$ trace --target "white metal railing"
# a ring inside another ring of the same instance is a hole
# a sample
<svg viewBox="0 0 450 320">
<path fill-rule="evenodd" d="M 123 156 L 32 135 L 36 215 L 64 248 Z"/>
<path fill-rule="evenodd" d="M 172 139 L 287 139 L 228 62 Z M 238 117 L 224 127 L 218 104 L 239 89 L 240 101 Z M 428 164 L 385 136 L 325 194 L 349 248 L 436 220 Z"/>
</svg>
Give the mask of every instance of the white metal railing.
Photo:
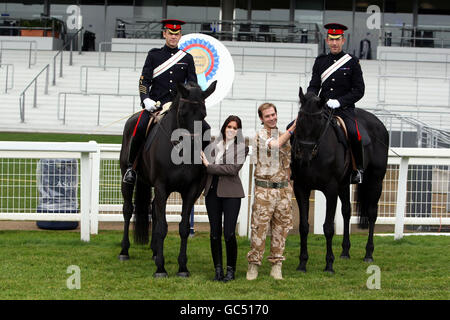
<svg viewBox="0 0 450 320">
<path fill-rule="evenodd" d="M 89 234 L 97 234 L 99 221 L 123 221 L 122 211 L 122 198 L 120 188 L 121 177 L 119 163 L 120 145 L 100 144 L 92 142 L 86 143 L 5 142 L 0 142 L 0 220 L 26 220 L 81 221 L 81 239 L 89 242 Z M 388 172 L 383 183 L 383 192 L 379 204 L 377 224 L 386 224 L 395 225 L 395 240 L 403 237 L 405 225 L 450 225 L 450 149 L 391 148 L 388 164 Z M 16 161 L 16 159 L 40 159 L 43 158 L 78 158 L 81 165 L 80 177 L 79 214 L 36 213 L 36 187 L 36 174 L 29 163 L 20 162 L 15 165 L 5 161 Z M 240 236 L 250 235 L 250 205 L 253 199 L 252 167 L 249 156 L 240 173 L 247 198 L 243 199 L 239 219 L 238 231 Z M 326 203 L 316 191 L 314 203 L 314 228 L 316 233 L 321 233 Z M 172 222 L 180 221 L 181 199 L 173 194 L 169 199 L 167 209 L 167 221 Z M 208 222 L 203 196 L 195 203 L 195 221 L 200 222 Z M 342 234 L 343 226 L 341 213 L 336 213 L 336 234 Z M 357 223 L 357 216 L 352 216 L 351 223 Z"/>
<path fill-rule="evenodd" d="M 2 63 L 2 60 L 3 50 L 9 48 L 4 47 L 3 43 L 11 43 L 15 44 L 20 43 L 24 43 L 28 44 L 28 48 L 27 49 L 29 53 L 28 56 L 28 68 L 31 68 L 31 66 L 36 64 L 37 54 L 37 41 L 35 40 L 0 40 L 0 63 Z M 33 58 L 32 60 L 32 53 L 34 53 Z M 34 44 L 34 49 L 33 47 Z"/>
<path fill-rule="evenodd" d="M 312 70 L 308 65 L 308 59 L 315 59 L 313 48 L 305 47 L 283 45 L 283 47 L 265 47 L 259 54 L 255 53 L 255 47 L 231 46 L 229 47 L 231 55 L 235 61 L 235 63 L 240 62 L 242 66 L 241 72 L 252 71 L 245 68 L 247 59 L 253 57 L 264 57 L 271 58 L 272 71 L 277 71 L 277 59 L 303 59 L 305 70 Z M 119 42 L 116 41 L 112 42 L 99 42 L 98 66 L 105 68 L 108 68 L 107 58 L 107 54 L 116 52 L 110 52 L 104 49 L 108 45 L 113 46 L 120 46 L 133 48 L 133 50 L 125 51 L 116 51 L 119 52 L 126 52 L 133 56 L 133 64 L 129 67 L 134 70 L 141 69 L 143 65 L 138 65 L 138 54 L 143 55 L 144 60 L 149 49 L 155 47 L 155 44 L 151 44 L 143 42 Z M 290 55 L 286 54 L 286 50 L 296 50 Z M 278 51 L 283 52 L 281 55 Z M 130 61 L 132 59 L 125 59 Z"/>
<path fill-rule="evenodd" d="M 383 182 L 383 191 L 379 202 L 377 224 L 395 225 L 394 239 L 403 238 L 405 225 L 434 225 L 441 226 L 450 224 L 450 149 L 410 148 L 391 148 L 389 153 L 388 166 L 388 171 Z M 321 192 L 316 191 L 315 195 L 314 224 L 314 233 L 319 234 L 323 233 L 322 227 L 325 216 L 325 210 L 326 206 L 325 199 Z M 336 234 L 343 234 L 343 220 L 340 210 L 340 203 L 339 198 L 335 218 Z M 351 225 L 358 223 L 358 217 L 353 215 L 350 221 Z"/>
<path fill-rule="evenodd" d="M 31 220 L 54 221 L 80 221 L 81 241 L 90 241 L 90 216 L 95 214 L 93 210 L 98 199 L 94 188 L 98 182 L 99 158 L 94 156 L 99 155 L 99 149 L 97 143 L 93 141 L 88 143 L 22 142 L 0 142 L 0 158 L 15 161 L 19 159 L 64 158 L 72 158 L 79 159 L 81 169 L 80 176 L 80 192 L 79 205 L 80 209 L 78 214 L 57 213 L 36 213 L 37 202 L 35 198 L 36 188 L 36 174 L 30 171 L 32 166 L 19 162 L 18 164 L 2 162 L 1 179 L 1 197 L 0 220 Z M 27 198 L 25 202 L 19 202 L 20 198 Z"/>
<path fill-rule="evenodd" d="M 404 23 L 400 24 L 385 24 L 381 27 L 380 36 L 380 43 L 390 46 L 411 47 L 439 47 L 443 48 L 448 46 L 450 39 L 448 35 L 449 30 L 448 26 L 423 25 L 415 26 Z M 422 36 L 418 32 L 423 32 L 429 31 Z"/>
<path fill-rule="evenodd" d="M 78 53 L 80 56 L 82 51 L 81 44 L 81 40 L 80 42 L 82 31 L 83 31 L 83 27 L 79 28 L 81 29 L 76 30 L 76 32 L 72 34 L 71 34 L 70 38 L 62 48 L 58 50 L 58 51 L 53 57 L 53 76 L 52 85 L 55 86 L 56 84 L 56 67 L 58 55 L 60 60 L 59 65 L 59 77 L 62 78 L 63 76 L 63 53 L 65 49 L 69 46 L 69 65 L 72 66 L 73 64 L 73 43 L 76 39 L 77 40 L 79 41 L 78 46 Z"/>
<path fill-rule="evenodd" d="M 5 70 L 5 88 L 4 93 L 7 93 L 9 89 L 10 90 L 14 88 L 14 65 L 12 64 L 1 64 L 0 62 L 0 70 Z M 11 68 L 11 72 L 10 70 Z"/>
<path fill-rule="evenodd" d="M 133 94 L 135 90 L 132 92 L 121 92 L 121 88 L 124 87 L 123 81 L 129 81 L 129 79 L 121 77 L 122 70 L 133 70 L 133 67 L 121 66 L 110 66 L 106 67 L 96 66 L 80 66 L 80 92 L 87 94 L 87 93 L 91 93 L 89 89 L 89 84 L 94 81 L 89 81 L 89 76 L 95 76 L 97 80 L 106 78 L 107 76 L 108 81 L 114 81 L 116 87 L 110 87 L 111 92 L 107 92 L 109 94 L 113 93 L 117 95 L 129 95 Z M 259 98 L 266 100 L 270 98 L 273 99 L 273 95 L 268 95 L 269 89 L 273 86 L 274 82 L 278 83 L 280 81 L 276 77 L 284 76 L 289 78 L 291 81 L 289 84 L 290 87 L 297 88 L 301 86 L 305 88 L 308 86 L 308 80 L 310 77 L 310 72 L 293 72 L 281 71 L 237 70 L 234 72 L 241 77 L 244 76 L 256 76 L 261 84 L 260 91 L 265 95 Z M 236 89 L 240 84 L 235 81 L 232 86 L 228 97 L 230 98 L 237 99 L 242 98 L 235 95 Z M 114 70 L 114 72 L 106 75 L 99 73 L 98 69 L 102 69 L 104 71 Z M 136 80 L 140 76 L 136 73 Z M 97 93 L 101 88 L 97 88 Z M 94 71 L 88 71 L 92 69 Z"/>
<path fill-rule="evenodd" d="M 22 92 L 19 97 L 19 109 L 21 121 L 23 124 L 25 121 L 25 99 L 27 90 L 34 84 L 34 88 L 33 103 L 32 102 L 33 108 L 37 108 L 37 103 L 38 79 L 41 74 L 45 71 L 46 71 L 45 81 L 44 88 L 44 94 L 48 94 L 49 73 L 49 69 L 50 65 L 48 63 L 31 81 Z"/>
</svg>

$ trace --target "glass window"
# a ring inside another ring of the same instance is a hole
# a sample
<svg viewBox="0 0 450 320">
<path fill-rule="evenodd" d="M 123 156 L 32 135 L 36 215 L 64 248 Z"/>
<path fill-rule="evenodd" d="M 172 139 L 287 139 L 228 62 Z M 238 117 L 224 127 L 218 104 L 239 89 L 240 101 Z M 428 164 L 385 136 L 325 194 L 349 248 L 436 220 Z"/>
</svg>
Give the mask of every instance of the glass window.
<svg viewBox="0 0 450 320">
<path fill-rule="evenodd" d="M 332 1 L 329 0 L 325 2 L 325 10 L 347 11 L 348 11 L 352 12 L 353 8 L 352 4 L 353 0 Z"/>
<path fill-rule="evenodd" d="M 419 14 L 429 14 L 446 15 L 450 15 L 450 2 L 448 1 L 434 0 L 419 0 Z"/>
<path fill-rule="evenodd" d="M 43 4 L 33 4 L 33 1 L 20 1 L 20 3 L 7 2 L 3 4 L 0 4 L 1 13 L 5 16 L 8 15 L 12 18 L 30 19 L 34 19 L 39 18 L 44 11 L 44 7 Z"/>
<path fill-rule="evenodd" d="M 387 12 L 394 13 L 412 13 L 413 11 L 413 1 L 409 0 L 385 0 L 384 12 L 389 13 Z"/>
<path fill-rule="evenodd" d="M 447 48 L 450 47 L 450 1 L 424 0 L 419 0 L 418 17 L 418 34 L 425 39 L 418 39 L 418 45 L 424 47 L 443 47 Z"/>
<path fill-rule="evenodd" d="M 289 22 L 289 16 L 290 0 L 279 0 L 277 1 L 252 1 L 251 6 L 251 12 L 252 20 L 280 21 L 284 21 Z"/>
<path fill-rule="evenodd" d="M 439 26 L 450 27 L 450 1 L 425 0 L 419 0 L 418 17 L 418 25 L 430 25 Z"/>
<path fill-rule="evenodd" d="M 248 8 L 250 4 L 251 6 L 251 0 L 236 0 L 235 3 L 235 8 L 234 15 L 236 20 L 247 20 L 248 16 Z"/>
<path fill-rule="evenodd" d="M 376 5 L 380 8 L 380 12 L 382 12 L 383 8 L 383 0 L 356 0 L 355 5 L 355 11 L 358 12 L 367 12 L 367 8 L 372 5 Z"/>
<path fill-rule="evenodd" d="M 134 0 L 134 6 L 136 7 L 147 6 L 151 6 L 155 7 L 156 6 L 161 6 L 162 8 L 162 0 Z"/>
<path fill-rule="evenodd" d="M 295 5 L 295 19 L 297 22 L 304 23 L 317 24 L 321 27 L 323 24 L 323 1 L 303 0 L 296 0 Z"/>
<path fill-rule="evenodd" d="M 134 0 L 107 0 L 108 7 L 109 6 L 133 6 L 134 4 Z"/>
<path fill-rule="evenodd" d="M 82 5 L 105 5 L 105 0 L 79 0 L 79 3 Z"/>
<path fill-rule="evenodd" d="M 323 10 L 324 6 L 324 2 L 323 1 L 305 0 L 296 0 L 295 3 L 295 9 L 312 10 Z"/>
<path fill-rule="evenodd" d="M 167 17 L 170 18 L 178 19 L 188 22 L 183 27 L 183 33 L 186 34 L 196 32 L 200 32 L 202 29 L 202 25 L 209 22 L 218 21 L 220 17 L 220 0 L 190 0 L 186 1 L 174 0 L 167 0 Z"/>
</svg>

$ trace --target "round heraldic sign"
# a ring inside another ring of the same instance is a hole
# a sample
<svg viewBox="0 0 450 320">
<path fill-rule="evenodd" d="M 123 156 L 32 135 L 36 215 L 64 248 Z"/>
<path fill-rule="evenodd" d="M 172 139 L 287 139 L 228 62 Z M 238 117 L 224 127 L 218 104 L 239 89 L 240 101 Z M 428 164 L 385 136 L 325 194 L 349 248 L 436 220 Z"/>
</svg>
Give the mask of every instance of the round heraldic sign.
<svg viewBox="0 0 450 320">
<path fill-rule="evenodd" d="M 182 36 L 179 43 L 179 48 L 189 53 L 193 56 L 195 64 L 198 83 L 204 91 L 213 81 L 217 80 L 217 85 L 215 91 L 206 100 L 206 107 L 211 107 L 221 102 L 228 93 L 232 86 L 234 78 L 234 64 L 231 55 L 228 50 L 221 42 L 214 38 L 204 34 L 195 33 Z"/>
</svg>

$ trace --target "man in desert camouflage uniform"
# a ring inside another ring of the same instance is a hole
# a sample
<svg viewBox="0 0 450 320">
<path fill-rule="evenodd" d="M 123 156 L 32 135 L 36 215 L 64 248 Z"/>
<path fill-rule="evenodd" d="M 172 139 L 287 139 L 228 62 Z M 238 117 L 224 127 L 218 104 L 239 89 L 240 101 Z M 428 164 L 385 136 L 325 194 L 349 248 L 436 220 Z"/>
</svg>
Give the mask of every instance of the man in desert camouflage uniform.
<svg viewBox="0 0 450 320">
<path fill-rule="evenodd" d="M 247 253 L 248 265 L 247 280 L 256 280 L 258 273 L 258 268 L 261 264 L 265 249 L 265 242 L 267 233 L 270 227 L 271 233 L 271 247 L 268 259 L 272 264 L 272 269 L 270 275 L 276 279 L 282 279 L 281 267 L 284 256 L 285 243 L 289 230 L 293 228 L 291 200 L 293 192 L 292 187 L 289 183 L 291 151 L 289 139 L 295 129 L 296 121 L 285 133 L 280 134 L 277 127 L 277 109 L 272 103 L 264 103 L 258 109 L 258 114 L 264 126 L 257 134 L 253 142 L 253 163 L 256 164 L 255 171 L 255 198 L 252 209 L 251 234 L 251 250 Z"/>
</svg>

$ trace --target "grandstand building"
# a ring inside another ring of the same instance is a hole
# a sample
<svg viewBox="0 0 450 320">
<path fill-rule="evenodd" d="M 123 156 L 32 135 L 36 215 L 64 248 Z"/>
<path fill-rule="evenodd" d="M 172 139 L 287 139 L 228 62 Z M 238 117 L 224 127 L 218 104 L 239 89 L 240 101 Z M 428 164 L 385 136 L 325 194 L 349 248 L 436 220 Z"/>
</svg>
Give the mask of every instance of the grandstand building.
<svg viewBox="0 0 450 320">
<path fill-rule="evenodd" d="M 277 105 L 280 128 L 284 128 L 297 115 L 299 86 L 305 89 L 310 81 L 312 66 L 317 55 L 326 51 L 324 23 L 339 22 L 348 26 L 344 50 L 360 58 L 366 88 L 364 97 L 355 105 L 375 113 L 390 131 L 390 147 L 442 148 L 438 150 L 406 149 L 389 163 L 379 217 L 391 225 L 394 218 L 402 225 L 404 220 L 395 217 L 404 206 L 406 219 L 420 218 L 419 222 L 404 222 L 416 225 L 430 223 L 422 219 L 433 218 L 433 226 L 447 226 L 450 210 L 448 149 L 450 145 L 450 2 L 442 0 L 320 0 L 268 0 L 264 1 L 248 0 L 100 0 L 94 1 L 80 0 L 8 1 L 0 2 L 0 137 L 2 132 L 38 132 L 121 135 L 126 119 L 140 108 L 138 81 L 148 50 L 163 45 L 160 21 L 165 18 L 184 19 L 183 33 L 204 33 L 219 39 L 231 53 L 235 69 L 233 86 L 221 103 L 207 109 L 207 120 L 216 136 L 225 118 L 232 113 L 243 119 L 244 134 L 249 137 L 261 126 L 256 111 L 261 103 L 269 101 Z M 103 154 L 100 179 L 91 177 L 99 191 L 99 212 L 114 212 L 113 221 L 118 221 L 123 202 L 120 193 L 119 146 L 101 146 Z M 16 155 L 8 144 L 3 151 L 2 168 L 10 168 L 0 174 L 1 184 L 15 191 L 21 183 L 34 183 L 34 173 L 19 161 L 8 159 Z M 16 198 L 3 190 L 0 199 L 0 211 L 35 212 L 35 208 L 26 201 L 16 206 Z M 252 181 L 250 166 L 245 166 L 245 181 Z M 416 158 L 410 164 L 410 171 L 401 158 Z M 203 220 L 207 221 L 206 210 L 203 206 Z M 28 156 L 22 149 L 20 158 Z M 26 184 L 23 190 L 32 190 Z"/>
<path fill-rule="evenodd" d="M 234 113 L 245 119 L 244 127 L 254 131 L 259 126 L 256 111 L 258 105 L 265 101 L 271 101 L 278 105 L 281 125 L 285 125 L 295 116 L 298 106 L 298 86 L 307 87 L 315 57 L 326 50 L 323 24 L 338 21 L 348 26 L 347 41 L 344 50 L 360 58 L 366 84 L 366 94 L 356 106 L 374 111 L 385 123 L 391 134 L 391 144 L 397 146 L 449 146 L 450 62 L 450 5 L 447 1 L 431 0 L 400 1 L 384 0 L 365 1 L 359 0 L 330 1 L 294 0 L 277 1 L 233 0 L 171 1 L 167 0 L 106 0 L 94 1 L 72 0 L 47 0 L 42 2 L 32 1 L 7 1 L 0 4 L 0 109 L 3 115 L 0 121 L 0 131 L 41 131 L 121 134 L 126 116 L 139 109 L 138 80 L 148 49 L 162 46 L 160 19 L 171 17 L 182 19 L 187 22 L 183 29 L 184 34 L 196 32 L 209 34 L 221 40 L 231 52 L 235 67 L 235 80 L 232 88 L 223 102 L 208 111 L 208 122 L 217 130 L 227 115 Z"/>
</svg>

